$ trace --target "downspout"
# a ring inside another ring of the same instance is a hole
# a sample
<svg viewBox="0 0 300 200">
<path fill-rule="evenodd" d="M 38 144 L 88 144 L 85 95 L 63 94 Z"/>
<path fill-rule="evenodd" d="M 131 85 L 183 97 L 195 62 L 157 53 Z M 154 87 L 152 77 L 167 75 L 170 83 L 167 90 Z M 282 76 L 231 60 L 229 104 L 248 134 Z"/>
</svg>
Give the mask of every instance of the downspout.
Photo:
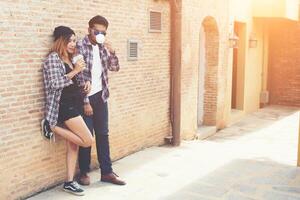
<svg viewBox="0 0 300 200">
<path fill-rule="evenodd" d="M 270 21 L 263 20 L 265 21 L 261 22 L 263 23 L 262 34 L 263 39 L 262 40 L 262 68 L 262 77 L 261 84 L 260 103 L 260 108 L 265 107 L 269 102 L 269 96 L 268 85 L 269 79 L 268 81 L 269 59 L 269 25 Z"/>
<path fill-rule="evenodd" d="M 171 14 L 171 36 L 170 53 L 171 75 L 170 76 L 171 86 L 170 111 L 172 128 L 172 135 L 171 144 L 174 146 L 180 146 L 181 118 L 181 55 L 182 43 L 181 30 L 182 26 L 181 22 L 182 16 L 182 0 L 170 0 Z"/>
</svg>

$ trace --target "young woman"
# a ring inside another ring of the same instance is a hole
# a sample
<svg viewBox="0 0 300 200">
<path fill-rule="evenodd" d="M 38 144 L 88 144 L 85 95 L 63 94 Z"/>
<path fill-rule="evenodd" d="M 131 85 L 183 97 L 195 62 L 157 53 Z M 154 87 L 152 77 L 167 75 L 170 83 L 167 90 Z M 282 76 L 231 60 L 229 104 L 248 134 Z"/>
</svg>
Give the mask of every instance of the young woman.
<svg viewBox="0 0 300 200">
<path fill-rule="evenodd" d="M 42 130 L 45 137 L 51 137 L 52 133 L 57 134 L 66 139 L 67 149 L 67 157 L 66 161 L 67 165 L 67 179 L 63 187 L 64 190 L 76 195 L 84 195 L 84 192 L 74 180 L 73 182 L 74 175 L 78 152 L 78 146 L 87 147 L 92 146 L 93 138 L 81 115 L 83 107 L 83 98 L 82 90 L 86 89 L 82 74 L 85 64 L 82 58 L 73 65 L 71 61 L 73 56 L 76 52 L 76 39 L 74 31 L 68 27 L 60 26 L 55 28 L 53 35 L 54 37 L 54 44 L 49 54 L 43 63 L 43 71 L 46 100 L 45 118 L 42 122 Z"/>
</svg>

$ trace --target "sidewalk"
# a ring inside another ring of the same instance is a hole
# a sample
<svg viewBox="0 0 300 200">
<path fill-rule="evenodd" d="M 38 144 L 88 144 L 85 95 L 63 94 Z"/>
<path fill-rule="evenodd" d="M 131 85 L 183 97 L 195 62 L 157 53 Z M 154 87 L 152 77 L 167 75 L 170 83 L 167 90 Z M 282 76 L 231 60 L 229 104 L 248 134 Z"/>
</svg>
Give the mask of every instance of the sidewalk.
<svg viewBox="0 0 300 200">
<path fill-rule="evenodd" d="M 300 169 L 296 168 L 298 134 L 299 114 L 294 108 L 278 107 L 272 106 L 247 116 L 237 123 L 219 132 L 215 136 L 203 141 L 184 141 L 180 147 L 155 147 L 144 150 L 129 156 L 113 163 L 115 171 L 127 182 L 127 186 L 115 186 L 110 184 L 99 182 L 99 175 L 98 170 L 91 172 L 92 183 L 90 187 L 85 187 L 86 195 L 82 197 L 77 197 L 63 192 L 60 186 L 32 197 L 30 200 L 60 200 L 87 199 L 92 200 L 96 199 L 111 200 L 154 200 L 158 199 L 175 200 L 214 200 L 218 199 L 237 200 L 250 200 L 254 199 L 275 200 L 300 200 Z"/>
</svg>

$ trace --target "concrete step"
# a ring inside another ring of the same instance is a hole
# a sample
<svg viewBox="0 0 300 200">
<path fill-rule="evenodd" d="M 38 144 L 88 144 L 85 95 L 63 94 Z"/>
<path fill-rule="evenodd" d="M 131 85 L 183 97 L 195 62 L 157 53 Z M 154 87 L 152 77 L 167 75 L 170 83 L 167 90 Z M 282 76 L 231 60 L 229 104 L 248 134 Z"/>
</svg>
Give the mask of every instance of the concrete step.
<svg viewBox="0 0 300 200">
<path fill-rule="evenodd" d="M 245 115 L 245 114 L 242 110 L 232 109 L 231 112 L 230 117 L 230 121 L 228 125 L 229 126 L 230 126 L 240 121 Z"/>
<path fill-rule="evenodd" d="M 216 126 L 200 126 L 197 131 L 195 138 L 195 139 L 200 140 L 202 140 L 212 136 L 217 132 L 217 130 Z"/>
</svg>

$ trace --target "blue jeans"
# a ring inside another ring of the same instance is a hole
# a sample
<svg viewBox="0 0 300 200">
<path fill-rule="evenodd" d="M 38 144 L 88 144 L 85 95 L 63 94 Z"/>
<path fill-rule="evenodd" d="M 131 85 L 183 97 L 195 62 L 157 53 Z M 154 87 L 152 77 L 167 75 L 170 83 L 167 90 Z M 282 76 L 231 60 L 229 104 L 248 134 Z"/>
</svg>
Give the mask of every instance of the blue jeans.
<svg viewBox="0 0 300 200">
<path fill-rule="evenodd" d="M 110 151 L 108 133 L 109 132 L 108 127 L 108 109 L 107 102 L 103 102 L 101 95 L 102 95 L 102 92 L 99 92 L 89 97 L 90 103 L 92 107 L 93 111 L 93 116 L 88 116 L 84 115 L 83 118 L 90 131 L 94 135 L 95 134 L 96 145 L 98 161 L 99 162 L 101 174 L 104 175 L 108 174 L 112 172 L 112 165 L 110 155 Z M 85 148 L 80 146 L 79 151 L 79 167 L 81 173 L 86 173 L 90 171 L 91 153 L 91 147 Z"/>
</svg>

